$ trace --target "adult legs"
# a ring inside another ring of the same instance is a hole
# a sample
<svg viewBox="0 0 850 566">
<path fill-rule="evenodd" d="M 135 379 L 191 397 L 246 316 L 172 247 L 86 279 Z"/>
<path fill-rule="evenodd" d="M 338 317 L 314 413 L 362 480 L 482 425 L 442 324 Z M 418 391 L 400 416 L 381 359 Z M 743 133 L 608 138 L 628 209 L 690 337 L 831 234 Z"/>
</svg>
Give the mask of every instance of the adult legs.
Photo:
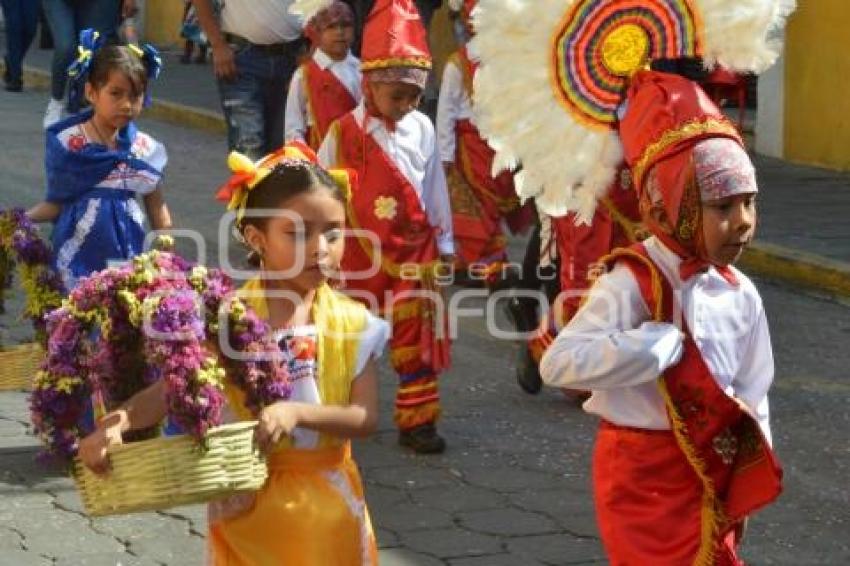
<svg viewBox="0 0 850 566">
<path fill-rule="evenodd" d="M 263 86 L 262 61 L 261 55 L 256 53 L 249 47 L 242 47 L 235 52 L 237 75 L 231 80 L 218 79 L 219 92 L 228 132 L 228 150 L 242 153 L 253 160 L 258 160 L 266 154 L 265 133 L 265 110 Z"/>
<path fill-rule="evenodd" d="M 54 42 L 54 53 L 51 68 L 51 96 L 54 101 L 61 101 L 64 97 L 67 78 L 67 69 L 74 57 L 77 40 L 76 31 L 75 13 L 72 4 L 67 0 L 42 0 L 45 15 L 50 27 Z"/>
<path fill-rule="evenodd" d="M 22 83 L 22 63 L 25 55 L 35 35 L 38 15 L 38 5 L 26 0 L 2 0 L 2 6 L 6 23 L 7 51 L 5 58 L 6 66 L 6 89 L 11 90 L 20 90 Z"/>
</svg>

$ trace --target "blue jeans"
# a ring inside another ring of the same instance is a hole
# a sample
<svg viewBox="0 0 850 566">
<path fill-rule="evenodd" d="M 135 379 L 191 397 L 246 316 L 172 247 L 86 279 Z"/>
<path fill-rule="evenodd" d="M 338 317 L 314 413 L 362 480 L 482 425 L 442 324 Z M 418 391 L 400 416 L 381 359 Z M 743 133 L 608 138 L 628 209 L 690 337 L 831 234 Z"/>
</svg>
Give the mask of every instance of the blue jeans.
<svg viewBox="0 0 850 566">
<path fill-rule="evenodd" d="M 114 38 L 116 34 L 121 0 L 42 0 L 43 9 L 54 39 L 54 50 L 51 73 L 51 96 L 57 100 L 63 100 L 67 81 L 67 69 L 76 56 L 80 30 L 91 28 L 95 29 L 108 39 Z M 73 113 L 77 108 L 70 108 Z"/>
<path fill-rule="evenodd" d="M 285 54 L 270 54 L 249 45 L 237 47 L 233 45 L 237 75 L 232 81 L 217 79 L 222 107 L 227 125 L 229 150 L 241 152 L 253 160 L 257 160 L 282 146 L 285 105 L 289 84 L 296 67 L 296 57 L 300 44 L 296 41 Z"/>
<path fill-rule="evenodd" d="M 7 75 L 11 82 L 20 82 L 22 78 L 22 63 L 26 53 L 35 35 L 38 21 L 38 4 L 31 0 L 2 0 L 2 6 L 6 27 L 6 56 L 5 56 Z"/>
</svg>

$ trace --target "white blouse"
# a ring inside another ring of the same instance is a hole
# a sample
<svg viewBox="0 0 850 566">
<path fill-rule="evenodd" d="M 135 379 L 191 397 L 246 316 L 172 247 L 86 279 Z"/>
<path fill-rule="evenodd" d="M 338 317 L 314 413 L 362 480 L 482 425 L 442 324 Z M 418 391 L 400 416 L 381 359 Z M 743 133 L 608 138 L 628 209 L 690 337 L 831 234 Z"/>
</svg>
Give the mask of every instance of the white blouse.
<svg viewBox="0 0 850 566">
<path fill-rule="evenodd" d="M 557 337 L 540 362 L 541 377 L 550 386 L 592 390 L 592 395 L 584 405 L 584 410 L 621 426 L 663 430 L 670 428 L 657 380 L 662 372 L 679 361 L 682 355 L 684 334 L 673 324 L 652 322 L 648 308 L 641 295 L 636 280 L 627 265 L 617 264 L 611 272 L 602 276 L 592 288 L 585 304 Z M 677 295 L 683 316 L 708 367 L 721 388 L 730 396 L 743 401 L 756 417 L 767 439 L 771 440 L 767 392 L 773 382 L 774 364 L 768 326 L 761 298 L 751 280 L 735 269 L 740 285 L 735 286 L 726 281 L 713 267 L 683 282 L 679 275 L 680 258 L 654 237 L 644 242 L 649 254 L 670 282 Z"/>
<path fill-rule="evenodd" d="M 280 344 L 293 386 L 292 395 L 289 400 L 299 402 L 320 405 L 321 401 L 317 382 L 318 364 L 315 355 L 317 332 L 315 325 L 304 325 L 275 331 L 274 338 Z M 369 360 L 380 357 L 389 338 L 390 328 L 386 321 L 367 312 L 367 323 L 360 337 L 354 379 L 361 374 Z M 292 435 L 293 447 L 303 449 L 312 449 L 318 445 L 319 432 L 297 426 Z"/>
</svg>

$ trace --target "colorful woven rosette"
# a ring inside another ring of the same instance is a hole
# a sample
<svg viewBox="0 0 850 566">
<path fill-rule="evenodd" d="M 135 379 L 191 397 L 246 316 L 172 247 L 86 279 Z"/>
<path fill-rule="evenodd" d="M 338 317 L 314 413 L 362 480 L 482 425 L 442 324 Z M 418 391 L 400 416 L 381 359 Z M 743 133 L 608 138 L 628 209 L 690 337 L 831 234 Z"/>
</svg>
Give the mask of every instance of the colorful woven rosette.
<svg viewBox="0 0 850 566">
<path fill-rule="evenodd" d="M 501 169 L 523 164 L 516 178 L 519 197 L 535 197 L 539 209 L 556 217 L 575 211 L 581 221 L 590 222 L 598 200 L 605 195 L 622 159 L 622 150 L 616 134 L 617 114 L 632 75 L 654 60 L 700 57 L 708 68 L 718 65 L 737 72 L 759 72 L 770 66 L 777 57 L 780 42 L 771 37 L 795 7 L 795 0 L 481 0 L 473 13 L 474 36 L 469 49 L 481 63 L 475 81 L 473 105 L 479 129 L 497 153 L 496 167 Z"/>
<path fill-rule="evenodd" d="M 51 265 L 52 252 L 49 245 L 41 238 L 37 229 L 21 209 L 0 210 L 0 312 L 4 309 L 5 294 L 12 287 L 15 271 L 25 294 L 25 302 L 23 316 L 32 322 L 36 341 L 12 346 L 0 343 L 0 390 L 27 389 L 44 354 L 43 348 L 46 344 L 45 317 L 48 312 L 61 304 L 64 292 L 61 279 Z"/>
<path fill-rule="evenodd" d="M 554 90 L 567 110 L 590 128 L 610 129 L 616 121 L 616 112 L 630 76 L 653 59 L 691 57 L 701 52 L 698 42 L 696 17 L 688 0 L 623 0 L 603 2 L 584 0 L 574 4 L 564 17 L 553 39 L 553 55 Z"/>
<path fill-rule="evenodd" d="M 265 478 L 265 466 L 252 444 L 252 426 L 243 424 L 221 427 L 225 402 L 224 380 L 244 390 L 247 407 L 256 413 L 265 405 L 288 398 L 292 387 L 280 362 L 279 351 L 266 326 L 233 292 L 232 284 L 220 271 L 192 265 L 173 253 L 153 251 L 134 258 L 128 266 L 107 269 L 82 280 L 58 309 L 49 314 L 47 358 L 41 370 L 37 373 L 31 398 L 31 420 L 46 447 L 45 456 L 75 468 L 75 476 L 89 514 L 120 513 L 159 508 L 205 500 L 237 490 L 260 488 Z M 169 424 L 186 433 L 179 437 L 160 437 L 160 427 L 124 436 L 125 444 L 109 450 L 113 473 L 106 477 L 96 476 L 74 459 L 81 438 L 92 431 L 95 420 L 157 380 L 164 380 Z M 219 354 L 217 345 L 226 343 L 236 353 L 231 358 Z M 238 433 L 236 441 L 228 431 Z"/>
</svg>

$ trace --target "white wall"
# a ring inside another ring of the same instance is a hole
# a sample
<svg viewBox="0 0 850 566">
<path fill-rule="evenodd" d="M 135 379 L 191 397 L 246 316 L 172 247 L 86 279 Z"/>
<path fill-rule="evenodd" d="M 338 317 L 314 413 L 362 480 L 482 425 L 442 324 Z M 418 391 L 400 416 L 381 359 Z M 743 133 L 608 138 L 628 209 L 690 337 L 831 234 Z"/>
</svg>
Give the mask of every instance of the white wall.
<svg viewBox="0 0 850 566">
<path fill-rule="evenodd" d="M 776 64 L 758 78 L 758 102 L 755 132 L 755 152 L 773 157 L 782 158 L 784 154 L 784 61 L 784 57 L 780 57 Z"/>
</svg>

